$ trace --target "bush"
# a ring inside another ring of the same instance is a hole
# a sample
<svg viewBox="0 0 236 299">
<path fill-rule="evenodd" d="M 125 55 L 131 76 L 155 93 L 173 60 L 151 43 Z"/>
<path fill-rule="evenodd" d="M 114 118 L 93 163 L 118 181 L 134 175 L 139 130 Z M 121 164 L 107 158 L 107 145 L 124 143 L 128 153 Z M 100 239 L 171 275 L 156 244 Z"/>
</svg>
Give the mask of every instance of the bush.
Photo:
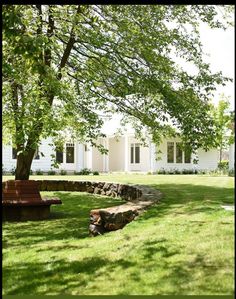
<svg viewBox="0 0 236 299">
<path fill-rule="evenodd" d="M 30 173 L 30 175 L 33 175 L 33 170 L 31 168 Z"/>
<path fill-rule="evenodd" d="M 49 170 L 48 173 L 48 175 L 55 175 L 57 173 L 53 170 Z"/>
<path fill-rule="evenodd" d="M 234 177 L 235 175 L 235 170 L 234 169 L 230 169 L 228 172 L 228 176 L 230 176 Z"/>
<path fill-rule="evenodd" d="M 174 174 L 180 174 L 183 173 L 179 170 L 177 169 L 174 169 Z"/>
<path fill-rule="evenodd" d="M 158 174 L 166 174 L 166 172 L 164 168 L 162 168 L 158 170 L 157 173 Z"/>
<path fill-rule="evenodd" d="M 38 168 L 35 172 L 36 175 L 43 175 L 43 171 L 39 169 Z"/>
<path fill-rule="evenodd" d="M 81 175 L 88 175 L 92 173 L 92 171 L 90 169 L 86 168 L 82 169 L 79 173 Z"/>
<path fill-rule="evenodd" d="M 62 169 L 60 172 L 61 175 L 67 175 L 67 171 Z"/>
<path fill-rule="evenodd" d="M 16 168 L 14 166 L 10 171 L 11 174 L 14 175 L 16 174 Z"/>
<path fill-rule="evenodd" d="M 93 174 L 94 175 L 99 175 L 99 172 L 98 171 L 94 171 Z"/>
<path fill-rule="evenodd" d="M 227 160 L 222 160 L 222 161 L 218 163 L 218 169 L 221 170 L 228 170 L 229 168 L 229 161 Z"/>
</svg>

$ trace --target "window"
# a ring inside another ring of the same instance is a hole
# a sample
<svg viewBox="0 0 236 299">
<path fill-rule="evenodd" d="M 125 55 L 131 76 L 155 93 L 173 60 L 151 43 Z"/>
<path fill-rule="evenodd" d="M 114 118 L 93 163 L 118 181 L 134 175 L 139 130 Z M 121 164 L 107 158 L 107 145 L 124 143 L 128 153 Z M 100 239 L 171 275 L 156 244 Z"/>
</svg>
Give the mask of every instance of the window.
<svg viewBox="0 0 236 299">
<path fill-rule="evenodd" d="M 16 148 L 12 147 L 12 159 L 17 159 L 17 152 Z"/>
<path fill-rule="evenodd" d="M 182 160 L 183 152 L 181 147 L 181 143 L 177 142 L 176 145 L 176 163 L 182 163 L 183 159 Z"/>
<path fill-rule="evenodd" d="M 130 161 L 131 159 L 131 164 L 139 164 L 140 162 L 140 144 L 131 144 L 131 157 Z"/>
<path fill-rule="evenodd" d="M 167 142 L 167 163 L 174 163 L 174 142 Z"/>
<path fill-rule="evenodd" d="M 57 148 L 56 151 L 56 162 L 59 163 L 63 163 L 63 151 L 59 148 Z"/>
<path fill-rule="evenodd" d="M 68 143 L 66 145 L 66 163 L 74 163 L 74 144 Z"/>
<path fill-rule="evenodd" d="M 181 145 L 181 142 L 167 142 L 167 163 L 191 163 L 191 147 L 189 146 L 185 147 L 185 148 L 184 152 Z M 175 161 L 174 159 L 175 156 Z"/>
</svg>

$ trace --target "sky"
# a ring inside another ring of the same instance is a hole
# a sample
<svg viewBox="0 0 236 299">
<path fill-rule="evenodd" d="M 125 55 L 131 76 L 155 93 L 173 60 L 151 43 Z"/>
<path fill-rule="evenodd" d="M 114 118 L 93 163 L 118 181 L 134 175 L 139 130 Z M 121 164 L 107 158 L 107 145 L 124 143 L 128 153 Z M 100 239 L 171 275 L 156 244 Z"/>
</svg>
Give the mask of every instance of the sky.
<svg viewBox="0 0 236 299">
<path fill-rule="evenodd" d="M 216 104 L 219 98 L 219 94 L 223 93 L 230 98 L 231 109 L 234 110 L 235 108 L 234 99 L 235 97 L 234 90 L 235 74 L 234 76 L 235 56 L 235 42 L 234 27 L 228 28 L 227 30 L 219 29 L 210 29 L 205 25 L 201 25 L 200 29 L 201 39 L 203 45 L 204 51 L 210 55 L 205 59 L 210 63 L 212 72 L 222 71 L 223 75 L 232 78 L 234 82 L 230 83 L 223 87 L 218 87 L 215 96 L 214 101 Z"/>
<path fill-rule="evenodd" d="M 207 54 L 207 56 L 204 55 L 206 62 L 210 63 L 211 68 L 212 72 L 218 72 L 222 70 L 223 76 L 229 77 L 233 79 L 233 82 L 226 83 L 226 86 L 220 87 L 222 86 L 217 87 L 214 95 L 213 102 L 216 106 L 218 102 L 222 93 L 229 97 L 230 105 L 230 110 L 235 110 L 235 92 L 234 88 L 235 82 L 235 69 L 234 71 L 235 63 L 235 40 L 234 27 L 231 27 L 225 30 L 221 29 L 212 29 L 204 24 L 200 24 L 200 34 L 201 40 L 203 47 L 203 52 Z M 107 134 L 111 134 L 115 132 L 117 127 L 119 127 L 119 122 L 120 118 L 117 114 L 113 119 L 105 123 L 103 130 Z M 133 131 L 130 127 L 128 131 Z M 232 17 L 234 18 L 234 14 Z"/>
</svg>

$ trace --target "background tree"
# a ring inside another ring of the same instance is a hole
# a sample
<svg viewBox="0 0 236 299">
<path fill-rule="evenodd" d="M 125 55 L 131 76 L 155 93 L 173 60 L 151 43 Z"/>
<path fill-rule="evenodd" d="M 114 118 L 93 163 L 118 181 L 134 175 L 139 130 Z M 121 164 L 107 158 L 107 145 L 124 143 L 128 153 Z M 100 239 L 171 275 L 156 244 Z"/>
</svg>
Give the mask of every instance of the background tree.
<svg viewBox="0 0 236 299">
<path fill-rule="evenodd" d="M 234 112 L 230 111 L 230 104 L 229 99 L 222 94 L 220 98 L 219 102 L 217 106 L 212 106 L 212 112 L 214 119 L 215 123 L 215 127 L 216 137 L 215 139 L 216 145 L 219 149 L 220 152 L 219 163 L 221 163 L 223 150 L 224 150 L 228 149 L 230 144 L 233 143 L 234 135 L 233 129 L 232 126 L 232 122 L 234 118 Z"/>
<path fill-rule="evenodd" d="M 61 132 L 66 128 L 73 138 L 94 142 L 97 137 L 102 136 L 100 132 L 103 122 L 101 113 L 121 113 L 136 123 L 135 128 L 138 133 L 144 127 L 148 128 L 154 142 L 158 143 L 163 136 L 174 136 L 173 124 L 182 135 L 184 143 L 190 144 L 193 150 L 200 146 L 206 149 L 211 147 L 215 136 L 213 120 L 209 113 L 210 107 L 208 100 L 212 95 L 216 84 L 223 84 L 227 80 L 221 73 L 211 74 L 208 64 L 203 61 L 198 27 L 200 22 L 206 22 L 213 28 L 226 28 L 227 18 L 232 10 L 231 6 L 222 6 L 225 16 L 220 23 L 216 6 L 203 5 L 125 5 L 103 5 L 3 5 L 3 133 L 10 137 L 17 151 L 16 179 L 28 180 L 32 161 L 37 146 L 42 138 L 52 136 L 55 140 L 61 137 Z M 197 73 L 193 75 L 186 72 L 175 61 L 175 57 L 180 57 L 197 68 Z"/>
</svg>

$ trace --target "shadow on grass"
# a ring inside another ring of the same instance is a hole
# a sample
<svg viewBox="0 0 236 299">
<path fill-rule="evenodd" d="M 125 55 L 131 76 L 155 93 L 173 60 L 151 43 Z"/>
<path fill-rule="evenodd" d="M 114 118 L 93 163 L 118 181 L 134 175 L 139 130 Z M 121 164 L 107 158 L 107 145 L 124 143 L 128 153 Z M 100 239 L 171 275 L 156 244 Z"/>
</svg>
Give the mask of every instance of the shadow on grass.
<svg viewBox="0 0 236 299">
<path fill-rule="evenodd" d="M 123 287 L 117 288 L 116 295 L 139 295 L 143 294 L 152 295 L 186 295 L 198 292 L 192 287 L 192 283 L 196 280 L 196 273 L 200 271 L 205 280 L 198 281 L 199 294 L 230 294 L 229 287 L 223 284 L 218 292 L 215 285 L 210 283 L 212 278 L 218 273 L 220 273 L 225 266 L 219 261 L 210 264 L 203 255 L 197 255 L 193 261 L 173 259 L 173 256 L 180 254 L 180 249 L 173 248 L 173 245 L 167 239 L 163 238 L 154 242 L 147 241 L 142 244 L 140 258 L 139 260 L 133 260 L 131 256 L 123 259 L 113 260 L 100 256 L 85 258 L 81 260 L 55 259 L 52 258 L 46 262 L 23 262 L 19 265 L 13 265 L 4 268 L 4 276 L 8 281 L 9 288 L 6 295 L 22 295 L 26 294 L 31 295 L 35 294 L 40 295 L 61 294 L 87 294 L 87 288 L 93 294 L 108 294 L 114 283 L 114 272 Z M 151 280 L 144 280 L 143 272 L 154 274 Z M 144 285 L 140 289 L 145 292 L 138 294 L 135 290 L 140 283 Z M 230 280 L 233 273 L 226 273 Z M 30 279 L 33 272 L 34 278 Z M 102 285 L 99 285 L 102 277 Z M 233 267 L 229 264 L 229 268 Z"/>
<path fill-rule="evenodd" d="M 91 209 L 102 208 L 118 205 L 125 202 L 118 198 L 117 199 L 103 196 L 98 196 L 85 193 L 71 192 L 47 192 L 47 196 L 58 197 L 62 200 L 62 205 L 51 206 L 51 211 L 50 218 L 46 220 L 40 221 L 12 222 L 4 222 L 3 229 L 7 237 L 7 244 L 5 240 L 3 246 L 14 246 L 31 245 L 42 241 L 61 240 L 73 238 L 79 239 L 88 237 L 89 213 Z M 42 193 L 43 196 L 46 193 Z"/>
<path fill-rule="evenodd" d="M 6 267 L 4 270 L 4 277 L 14 277 L 16 280 L 19 276 L 22 282 L 14 287 L 14 282 L 10 291 L 6 294 L 10 295 L 33 294 L 39 294 L 44 295 L 52 293 L 66 294 L 70 294 L 74 291 L 77 291 L 77 294 L 80 294 L 81 290 L 86 287 L 89 283 L 94 282 L 99 278 L 99 274 L 102 273 L 107 272 L 107 278 L 109 277 L 109 273 L 114 269 L 119 268 L 121 272 L 130 267 L 134 266 L 134 263 L 124 260 L 112 261 L 99 257 L 94 257 L 90 258 L 86 258 L 81 261 L 69 261 L 64 259 L 52 261 L 45 263 L 23 263 L 18 267 Z M 29 279 L 29 273 L 34 273 L 34 280 Z"/>
</svg>

